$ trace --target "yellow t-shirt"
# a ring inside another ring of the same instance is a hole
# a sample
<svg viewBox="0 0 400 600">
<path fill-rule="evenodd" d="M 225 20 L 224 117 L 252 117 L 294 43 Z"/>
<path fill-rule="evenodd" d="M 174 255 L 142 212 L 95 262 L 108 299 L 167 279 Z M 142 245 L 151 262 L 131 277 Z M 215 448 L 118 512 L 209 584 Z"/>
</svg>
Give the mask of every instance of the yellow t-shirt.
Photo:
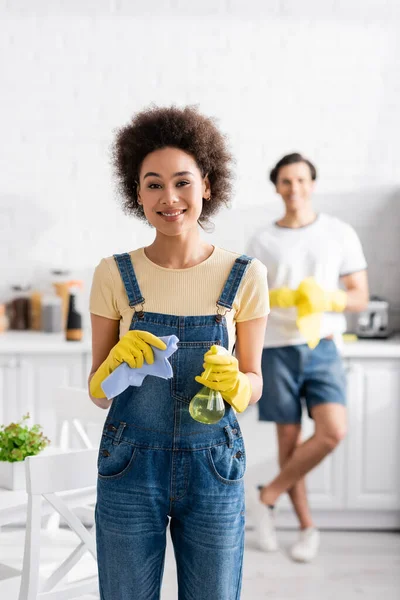
<svg viewBox="0 0 400 600">
<path fill-rule="evenodd" d="M 145 299 L 144 311 L 181 316 L 195 316 L 216 314 L 216 304 L 235 261 L 241 255 L 216 247 L 210 257 L 198 265 L 183 269 L 172 269 L 159 266 L 148 259 L 143 248 L 129 252 L 142 295 Z M 120 338 L 128 331 L 132 320 L 134 309 L 130 307 L 124 285 L 114 257 L 103 258 L 95 270 L 90 297 L 90 313 L 120 321 Z M 232 310 L 226 313 L 230 350 L 231 352 L 236 338 L 235 323 L 265 317 L 269 312 L 269 305 L 266 267 L 258 259 L 253 259 L 246 271 L 235 298 Z"/>
</svg>

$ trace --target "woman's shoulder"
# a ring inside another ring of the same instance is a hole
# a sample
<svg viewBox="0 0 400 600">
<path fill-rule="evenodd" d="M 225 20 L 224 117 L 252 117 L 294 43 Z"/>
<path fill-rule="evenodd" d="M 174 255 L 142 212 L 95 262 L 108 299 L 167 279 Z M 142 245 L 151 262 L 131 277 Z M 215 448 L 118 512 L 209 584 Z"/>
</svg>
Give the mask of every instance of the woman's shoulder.
<svg viewBox="0 0 400 600">
<path fill-rule="evenodd" d="M 235 252 L 221 248 L 216 248 L 216 250 L 220 256 L 222 260 L 229 264 L 233 266 L 235 262 L 238 258 L 245 257 L 251 260 L 248 267 L 246 270 L 246 276 L 257 277 L 265 277 L 267 272 L 265 265 L 258 259 L 248 255 L 244 253 Z"/>
<path fill-rule="evenodd" d="M 117 252 L 110 256 L 109 256 L 102 258 L 100 262 L 107 262 L 105 263 L 109 265 L 112 264 L 116 264 L 117 260 L 115 260 L 119 257 L 129 256 L 132 259 L 130 260 L 134 259 L 141 258 L 143 254 L 144 249 L 145 248 L 141 247 L 134 250 L 127 251 L 123 252 Z"/>
<path fill-rule="evenodd" d="M 93 278 L 94 283 L 102 288 L 105 287 L 113 290 L 117 293 L 121 293 L 122 281 L 116 259 L 117 253 L 116 255 L 106 256 L 101 259 L 95 268 Z M 134 263 L 134 257 L 138 251 L 137 250 L 125 253 L 132 257 L 132 263 Z"/>
<path fill-rule="evenodd" d="M 129 256 L 133 264 L 137 263 L 142 261 L 143 253 L 143 248 L 139 248 L 134 250 L 125 252 L 121 252 L 102 258 L 96 268 L 97 269 L 103 272 L 109 272 L 114 273 L 118 272 L 117 257 Z"/>
</svg>

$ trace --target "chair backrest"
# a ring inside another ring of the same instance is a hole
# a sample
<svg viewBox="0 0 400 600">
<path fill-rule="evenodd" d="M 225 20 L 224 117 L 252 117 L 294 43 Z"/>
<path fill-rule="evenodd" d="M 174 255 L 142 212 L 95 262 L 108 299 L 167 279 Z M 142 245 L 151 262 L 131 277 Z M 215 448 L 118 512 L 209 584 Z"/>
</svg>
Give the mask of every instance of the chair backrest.
<svg viewBox="0 0 400 600">
<path fill-rule="evenodd" d="M 60 436 L 58 442 L 59 447 L 66 449 L 72 446 L 72 432 L 79 440 L 81 445 L 86 448 L 92 448 L 98 445 L 98 440 L 101 434 L 101 430 L 108 412 L 96 406 L 91 400 L 86 389 L 67 386 L 55 388 L 53 395 L 54 401 L 53 408 L 55 412 L 57 420 L 60 425 Z"/>
<path fill-rule="evenodd" d="M 29 494 L 43 495 L 51 493 L 55 493 L 87 487 L 95 486 L 97 481 L 97 461 L 98 449 L 87 449 L 68 452 L 62 452 L 55 454 L 42 454 L 32 457 L 25 458 L 26 480 L 26 489 Z"/>
<path fill-rule="evenodd" d="M 76 508 L 76 498 L 74 494 L 82 488 L 91 489 L 97 482 L 97 449 L 87 449 L 75 451 L 29 457 L 25 459 L 28 497 L 28 509 L 23 568 L 19 600 L 63 600 L 67 598 L 75 598 L 98 590 L 97 575 L 65 585 L 61 583 L 87 550 L 96 560 L 96 551 L 94 533 L 87 530 L 76 513 L 71 509 Z M 73 532 L 78 536 L 80 543 L 60 565 L 45 580 L 40 575 L 40 553 L 42 506 L 42 499 L 46 500 L 63 518 Z"/>
<path fill-rule="evenodd" d="M 79 418 L 86 422 L 99 423 L 104 422 L 107 411 L 98 407 L 92 402 L 86 389 L 67 386 L 63 386 L 54 389 L 54 401 L 58 416 L 67 420 L 75 418 Z"/>
</svg>

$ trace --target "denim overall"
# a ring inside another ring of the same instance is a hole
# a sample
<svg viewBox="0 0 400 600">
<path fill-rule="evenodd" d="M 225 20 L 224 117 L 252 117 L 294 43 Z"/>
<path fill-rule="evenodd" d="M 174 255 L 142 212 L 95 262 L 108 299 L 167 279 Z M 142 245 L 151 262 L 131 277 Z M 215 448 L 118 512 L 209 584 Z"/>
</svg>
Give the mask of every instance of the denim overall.
<svg viewBox="0 0 400 600">
<path fill-rule="evenodd" d="M 244 541 L 244 492 L 245 452 L 241 432 L 233 409 L 225 402 L 225 416 L 215 425 L 200 424 L 191 418 L 188 408 L 190 401 L 201 387 L 193 379 L 203 371 L 204 354 L 214 343 L 228 348 L 228 333 L 224 313 L 231 309 L 238 288 L 251 259 L 243 255 L 236 260 L 218 300 L 216 315 L 186 317 L 144 312 L 145 300 L 140 291 L 129 253 L 115 256 L 131 307 L 136 307 L 129 330 L 146 330 L 157 336 L 175 335 L 179 338 L 178 350 L 170 358 L 174 377 L 168 380 L 147 376 L 141 387 L 130 387 L 114 399 L 105 423 L 98 459 L 98 493 L 96 511 L 96 529 L 101 600 L 159 600 L 166 545 L 166 530 L 169 520 L 178 573 L 179 600 L 236 600 L 240 598 Z"/>
</svg>

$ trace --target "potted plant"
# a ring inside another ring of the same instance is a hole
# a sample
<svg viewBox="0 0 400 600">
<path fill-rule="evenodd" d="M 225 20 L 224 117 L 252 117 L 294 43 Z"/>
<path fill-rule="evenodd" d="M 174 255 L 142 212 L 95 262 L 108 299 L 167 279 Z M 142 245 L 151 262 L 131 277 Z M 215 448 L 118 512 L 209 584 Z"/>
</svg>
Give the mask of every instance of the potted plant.
<svg viewBox="0 0 400 600">
<path fill-rule="evenodd" d="M 0 487 L 12 490 L 21 489 L 25 487 L 25 472 L 24 459 L 28 456 L 38 455 L 51 441 L 43 435 L 41 426 L 36 424 L 30 427 L 25 423 L 30 417 L 28 412 L 19 422 L 6 425 L 0 425 Z"/>
</svg>

